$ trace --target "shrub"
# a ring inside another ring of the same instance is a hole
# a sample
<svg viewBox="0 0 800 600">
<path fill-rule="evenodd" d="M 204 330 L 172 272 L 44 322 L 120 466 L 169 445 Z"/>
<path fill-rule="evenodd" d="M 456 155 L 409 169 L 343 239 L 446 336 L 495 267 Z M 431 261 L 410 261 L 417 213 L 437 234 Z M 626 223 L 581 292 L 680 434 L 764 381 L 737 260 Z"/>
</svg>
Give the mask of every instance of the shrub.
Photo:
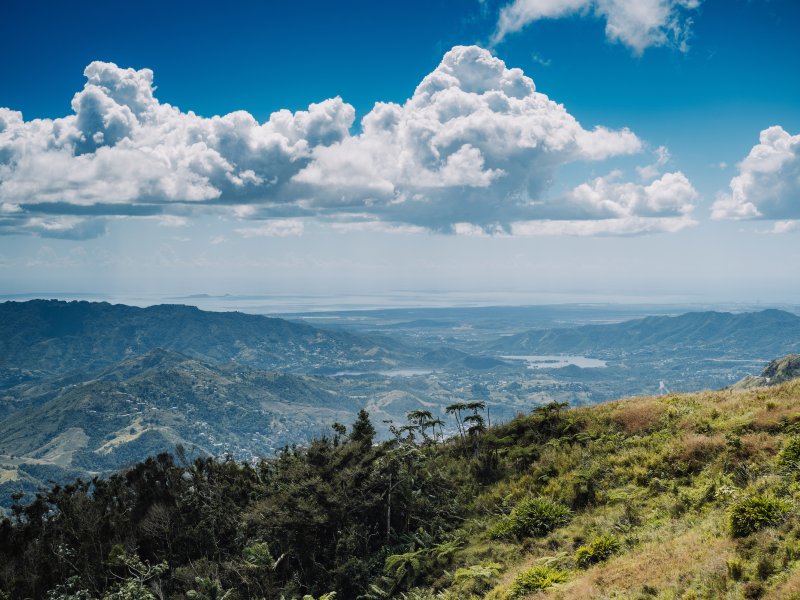
<svg viewBox="0 0 800 600">
<path fill-rule="evenodd" d="M 767 527 L 779 524 L 789 508 L 787 502 L 773 497 L 762 495 L 753 495 L 739 501 L 732 506 L 730 516 L 730 523 L 731 531 L 734 537 L 743 537 Z"/>
<path fill-rule="evenodd" d="M 778 464 L 782 471 L 788 474 L 800 472 L 800 436 L 795 436 L 790 439 L 780 453 L 778 460 Z"/>
<path fill-rule="evenodd" d="M 738 581 L 742 579 L 744 572 L 744 567 L 741 560 L 734 558 L 726 562 L 728 576 L 735 581 Z"/>
<path fill-rule="evenodd" d="M 761 556 L 758 561 L 756 567 L 756 574 L 759 580 L 766 581 L 775 571 L 775 567 L 769 556 Z"/>
<path fill-rule="evenodd" d="M 519 598 L 537 591 L 546 589 L 553 585 L 565 582 L 568 577 L 567 572 L 558 570 L 545 566 L 536 566 L 522 573 L 516 577 L 507 596 L 508 600 Z"/>
<path fill-rule="evenodd" d="M 595 538 L 589 543 L 581 546 L 576 550 L 575 557 L 576 562 L 580 567 L 585 568 L 602 561 L 606 560 L 619 551 L 620 544 L 616 537 L 609 535 L 602 535 Z"/>
<path fill-rule="evenodd" d="M 569 522 L 572 514 L 569 508 L 562 505 L 543 498 L 529 498 L 521 502 L 499 523 L 492 529 L 492 534 L 496 537 L 501 537 L 512 535 L 519 537 L 540 537 Z"/>
<path fill-rule="evenodd" d="M 743 595 L 745 599 L 750 600 L 756 600 L 762 597 L 764 593 L 764 589 L 763 585 L 759 582 L 751 582 L 744 583 L 743 590 Z"/>
<path fill-rule="evenodd" d="M 457 592 L 457 597 L 483 596 L 495 583 L 502 569 L 501 565 L 497 563 L 488 563 L 484 564 L 471 566 L 467 568 L 461 568 L 457 569 L 454 575 L 453 584 L 454 591 Z"/>
</svg>

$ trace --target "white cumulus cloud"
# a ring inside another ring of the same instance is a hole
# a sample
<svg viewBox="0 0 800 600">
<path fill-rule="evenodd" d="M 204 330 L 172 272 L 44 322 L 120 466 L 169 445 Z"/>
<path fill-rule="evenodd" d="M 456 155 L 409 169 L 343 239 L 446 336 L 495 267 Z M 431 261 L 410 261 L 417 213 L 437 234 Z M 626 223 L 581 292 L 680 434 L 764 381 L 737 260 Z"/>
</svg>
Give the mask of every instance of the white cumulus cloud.
<svg viewBox="0 0 800 600">
<path fill-rule="evenodd" d="M 107 216 L 156 219 L 162 225 L 186 225 L 198 209 L 220 211 L 248 224 L 235 230 L 246 237 L 300 235 L 305 218 L 327 222 L 337 229 L 407 232 L 433 231 L 466 235 L 504 235 L 512 232 L 511 224 L 544 220 L 650 219 L 649 230 L 658 230 L 658 219 L 687 217 L 693 201 L 685 176 L 669 172 L 646 187 L 625 183 L 619 174 L 597 179 L 557 198 L 548 194 L 560 168 L 572 163 L 598 161 L 641 151 L 642 143 L 629 129 L 584 128 L 564 107 L 538 91 L 530 78 L 478 46 L 458 46 L 446 53 L 438 67 L 424 78 L 404 104 L 378 102 L 361 120 L 359 133 L 352 133 L 355 109 L 338 97 L 310 105 L 306 111 L 279 110 L 262 123 L 244 111 L 206 118 L 159 101 L 154 95 L 153 72 L 119 67 L 111 63 L 93 62 L 85 69 L 86 84 L 72 99 L 72 114 L 60 118 L 26 120 L 16 111 L 0 107 L 0 232 L 82 238 L 103 234 Z M 666 160 L 660 158 L 647 176 L 655 179 Z"/>
<path fill-rule="evenodd" d="M 642 142 L 629 130 L 613 131 L 600 127 L 588 131 L 561 105 L 535 90 L 534 82 L 519 69 L 505 67 L 505 63 L 480 47 L 456 47 L 447 53 L 438 67 L 422 81 L 406 104 L 379 103 L 362 119 L 362 133 L 312 151 L 312 160 L 293 180 L 309 187 L 307 207 L 336 207 L 343 211 L 366 211 L 383 219 L 423 226 L 442 231 L 455 231 L 455 223 L 469 223 L 481 227 L 507 224 L 523 215 L 535 216 L 535 203 L 540 202 L 560 166 L 577 161 L 593 161 L 640 151 Z"/>
<path fill-rule="evenodd" d="M 774 126 L 761 131 L 759 143 L 753 147 L 747 157 L 737 165 L 738 174 L 731 179 L 729 192 L 720 194 L 712 208 L 712 219 L 776 219 L 790 220 L 800 218 L 800 135 L 791 135 L 780 126 Z"/>
<path fill-rule="evenodd" d="M 552 235 L 556 234 L 577 235 L 628 235 L 658 232 L 675 232 L 698 223 L 691 217 L 699 194 L 682 172 L 666 173 L 646 186 L 621 180 L 621 172 L 615 171 L 608 175 L 577 186 L 567 196 L 567 201 L 562 204 L 560 213 L 554 213 L 550 219 L 522 220 L 513 223 L 510 231 L 515 235 Z"/>
<path fill-rule="evenodd" d="M 553 19 L 576 15 L 592 15 L 605 20 L 605 31 L 608 39 L 626 45 L 637 54 L 642 54 L 647 47 L 671 44 L 683 51 L 689 48 L 687 43 L 692 22 L 689 12 L 699 7 L 701 0 L 515 0 L 501 9 L 492 43 L 499 43 L 509 34 L 519 31 L 531 23 L 544 19 Z"/>
</svg>

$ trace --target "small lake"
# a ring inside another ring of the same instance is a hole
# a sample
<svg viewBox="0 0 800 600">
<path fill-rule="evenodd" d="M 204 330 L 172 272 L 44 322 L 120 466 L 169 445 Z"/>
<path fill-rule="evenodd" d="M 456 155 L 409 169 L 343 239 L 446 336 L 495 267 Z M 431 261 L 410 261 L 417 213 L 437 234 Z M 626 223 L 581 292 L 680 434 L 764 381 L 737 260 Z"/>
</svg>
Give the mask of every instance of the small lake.
<svg viewBox="0 0 800 600">
<path fill-rule="evenodd" d="M 561 355 L 505 355 L 500 358 L 507 360 L 527 362 L 530 369 L 542 369 L 561 368 L 573 365 L 582 368 L 602 368 L 607 366 L 606 361 L 583 356 Z"/>
<path fill-rule="evenodd" d="M 400 368 L 396 369 L 379 371 L 372 371 L 368 372 L 364 371 L 342 371 L 331 374 L 332 377 L 345 376 L 361 376 L 370 375 L 388 377 L 410 377 L 435 373 L 435 371 L 431 369 L 417 368 Z"/>
</svg>

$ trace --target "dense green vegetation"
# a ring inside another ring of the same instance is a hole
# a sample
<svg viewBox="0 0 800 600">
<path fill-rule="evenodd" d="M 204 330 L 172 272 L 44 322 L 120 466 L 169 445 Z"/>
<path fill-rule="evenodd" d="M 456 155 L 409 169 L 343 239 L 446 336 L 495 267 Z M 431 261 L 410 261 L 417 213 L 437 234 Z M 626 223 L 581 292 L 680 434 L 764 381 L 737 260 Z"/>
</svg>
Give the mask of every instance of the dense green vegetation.
<svg viewBox="0 0 800 600">
<path fill-rule="evenodd" d="M 167 598 L 211 599 L 320 597 L 335 592 L 337 599 L 470 599 L 507 600 L 537 595 L 559 598 L 800 598 L 800 380 L 776 387 L 633 399 L 573 410 L 552 403 L 497 427 L 485 427 L 481 402 L 453 404 L 449 411 L 459 434 L 444 441 L 441 422 L 422 409 L 410 412 L 407 424 L 390 424 L 393 438 L 376 444 L 374 427 L 364 411 L 350 428 L 336 423 L 330 434 L 302 448 L 287 448 L 273 459 L 246 464 L 208 459 L 188 460 L 181 450 L 151 458 L 114 477 L 52 488 L 27 506 L 17 506 L 0 527 L 0 589 L 14 599 Z"/>
</svg>

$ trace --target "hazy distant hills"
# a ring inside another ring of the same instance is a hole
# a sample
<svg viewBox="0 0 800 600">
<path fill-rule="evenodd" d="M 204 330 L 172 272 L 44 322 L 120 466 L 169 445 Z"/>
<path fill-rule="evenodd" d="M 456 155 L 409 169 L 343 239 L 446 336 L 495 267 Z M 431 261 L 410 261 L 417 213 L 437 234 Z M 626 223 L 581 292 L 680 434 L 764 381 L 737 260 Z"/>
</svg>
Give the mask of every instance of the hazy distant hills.
<svg viewBox="0 0 800 600">
<path fill-rule="evenodd" d="M 180 444 L 192 452 L 219 456 L 226 452 L 240 459 L 269 454 L 286 444 L 302 443 L 324 431 L 335 421 L 351 422 L 357 410 L 366 406 L 376 418 L 402 423 L 408 410 L 425 409 L 444 417 L 444 407 L 457 399 L 481 399 L 491 405 L 492 416 L 506 417 L 553 400 L 586 404 L 627 395 L 726 387 L 762 368 L 767 359 L 800 351 L 800 316 L 777 310 L 740 314 L 701 312 L 672 317 L 651 317 L 607 325 L 590 325 L 539 330 L 498 338 L 508 326 L 473 333 L 459 322 L 444 328 L 440 322 L 413 321 L 418 330 L 403 329 L 405 344 L 393 339 L 395 330 L 328 330 L 297 322 L 238 313 L 205 312 L 191 306 L 165 305 L 142 308 L 101 303 L 34 300 L 0 304 L 0 507 L 17 490 L 33 491 L 42 483 L 107 472 Z M 536 367 L 503 356 L 569 354 L 606 358 L 603 368 L 557 367 L 545 361 Z"/>
<path fill-rule="evenodd" d="M 226 452 L 240 459 L 266 455 L 287 444 L 304 442 L 329 427 L 333 421 L 347 421 L 361 407 L 351 399 L 329 389 L 328 380 L 311 376 L 263 371 L 240 365 L 215 366 L 174 352 L 157 349 L 144 354 L 129 358 L 85 381 L 61 387 L 59 382 L 38 385 L 39 394 L 30 393 L 25 406 L 0 421 L 0 481 L 15 489 L 25 481 L 29 490 L 48 478 L 58 480 L 71 473 L 83 475 L 116 469 L 181 444 L 192 453 L 219 455 Z M 3 490 L 0 485 L 0 504 L 4 503 Z"/>
<path fill-rule="evenodd" d="M 262 453 L 303 436 L 292 423 L 283 426 L 274 420 L 302 421 L 306 426 L 315 422 L 314 418 L 299 419 L 299 414 L 308 408 L 329 413 L 318 427 L 329 425 L 328 416 L 337 410 L 350 414 L 357 409 L 353 402 L 326 389 L 325 380 L 307 376 L 262 371 L 239 365 L 223 367 L 213 366 L 179 354 L 159 349 L 124 361 L 90 380 L 61 389 L 52 397 L 41 403 L 32 398 L 31 404 L 0 424 L 0 444 L 9 446 L 18 454 L 30 454 L 66 431 L 76 428 L 85 432 L 83 448 L 106 454 L 141 434 L 143 430 L 155 427 L 173 443 L 179 441 L 212 453 L 219 453 L 222 447 L 238 453 L 237 442 L 246 441 L 242 446 Z"/>
<path fill-rule="evenodd" d="M 194 307 L 181 305 L 162 305 L 145 308 L 101 303 L 34 300 L 26 302 L 8 302 L 0 304 L 0 366 L 6 387 L 42 373 L 61 374 L 76 370 L 91 372 L 109 366 L 126 358 L 158 348 L 172 350 L 211 363 L 234 362 L 264 369 L 304 371 L 324 365 L 332 369 L 355 368 L 366 370 L 393 366 L 408 359 L 408 351 L 395 343 L 392 347 L 344 332 L 323 330 L 301 323 L 235 312 L 222 313 L 202 311 Z"/>
<path fill-rule="evenodd" d="M 710 356 L 734 356 L 741 359 L 752 358 L 769 358 L 800 351 L 800 316 L 784 311 L 772 309 L 753 313 L 695 312 L 673 317 L 667 316 L 648 317 L 615 324 L 594 325 L 531 331 L 503 338 L 492 347 L 496 352 L 523 354 L 576 354 L 603 357 L 645 353 L 662 355 L 664 359 L 706 353 Z"/>
</svg>

